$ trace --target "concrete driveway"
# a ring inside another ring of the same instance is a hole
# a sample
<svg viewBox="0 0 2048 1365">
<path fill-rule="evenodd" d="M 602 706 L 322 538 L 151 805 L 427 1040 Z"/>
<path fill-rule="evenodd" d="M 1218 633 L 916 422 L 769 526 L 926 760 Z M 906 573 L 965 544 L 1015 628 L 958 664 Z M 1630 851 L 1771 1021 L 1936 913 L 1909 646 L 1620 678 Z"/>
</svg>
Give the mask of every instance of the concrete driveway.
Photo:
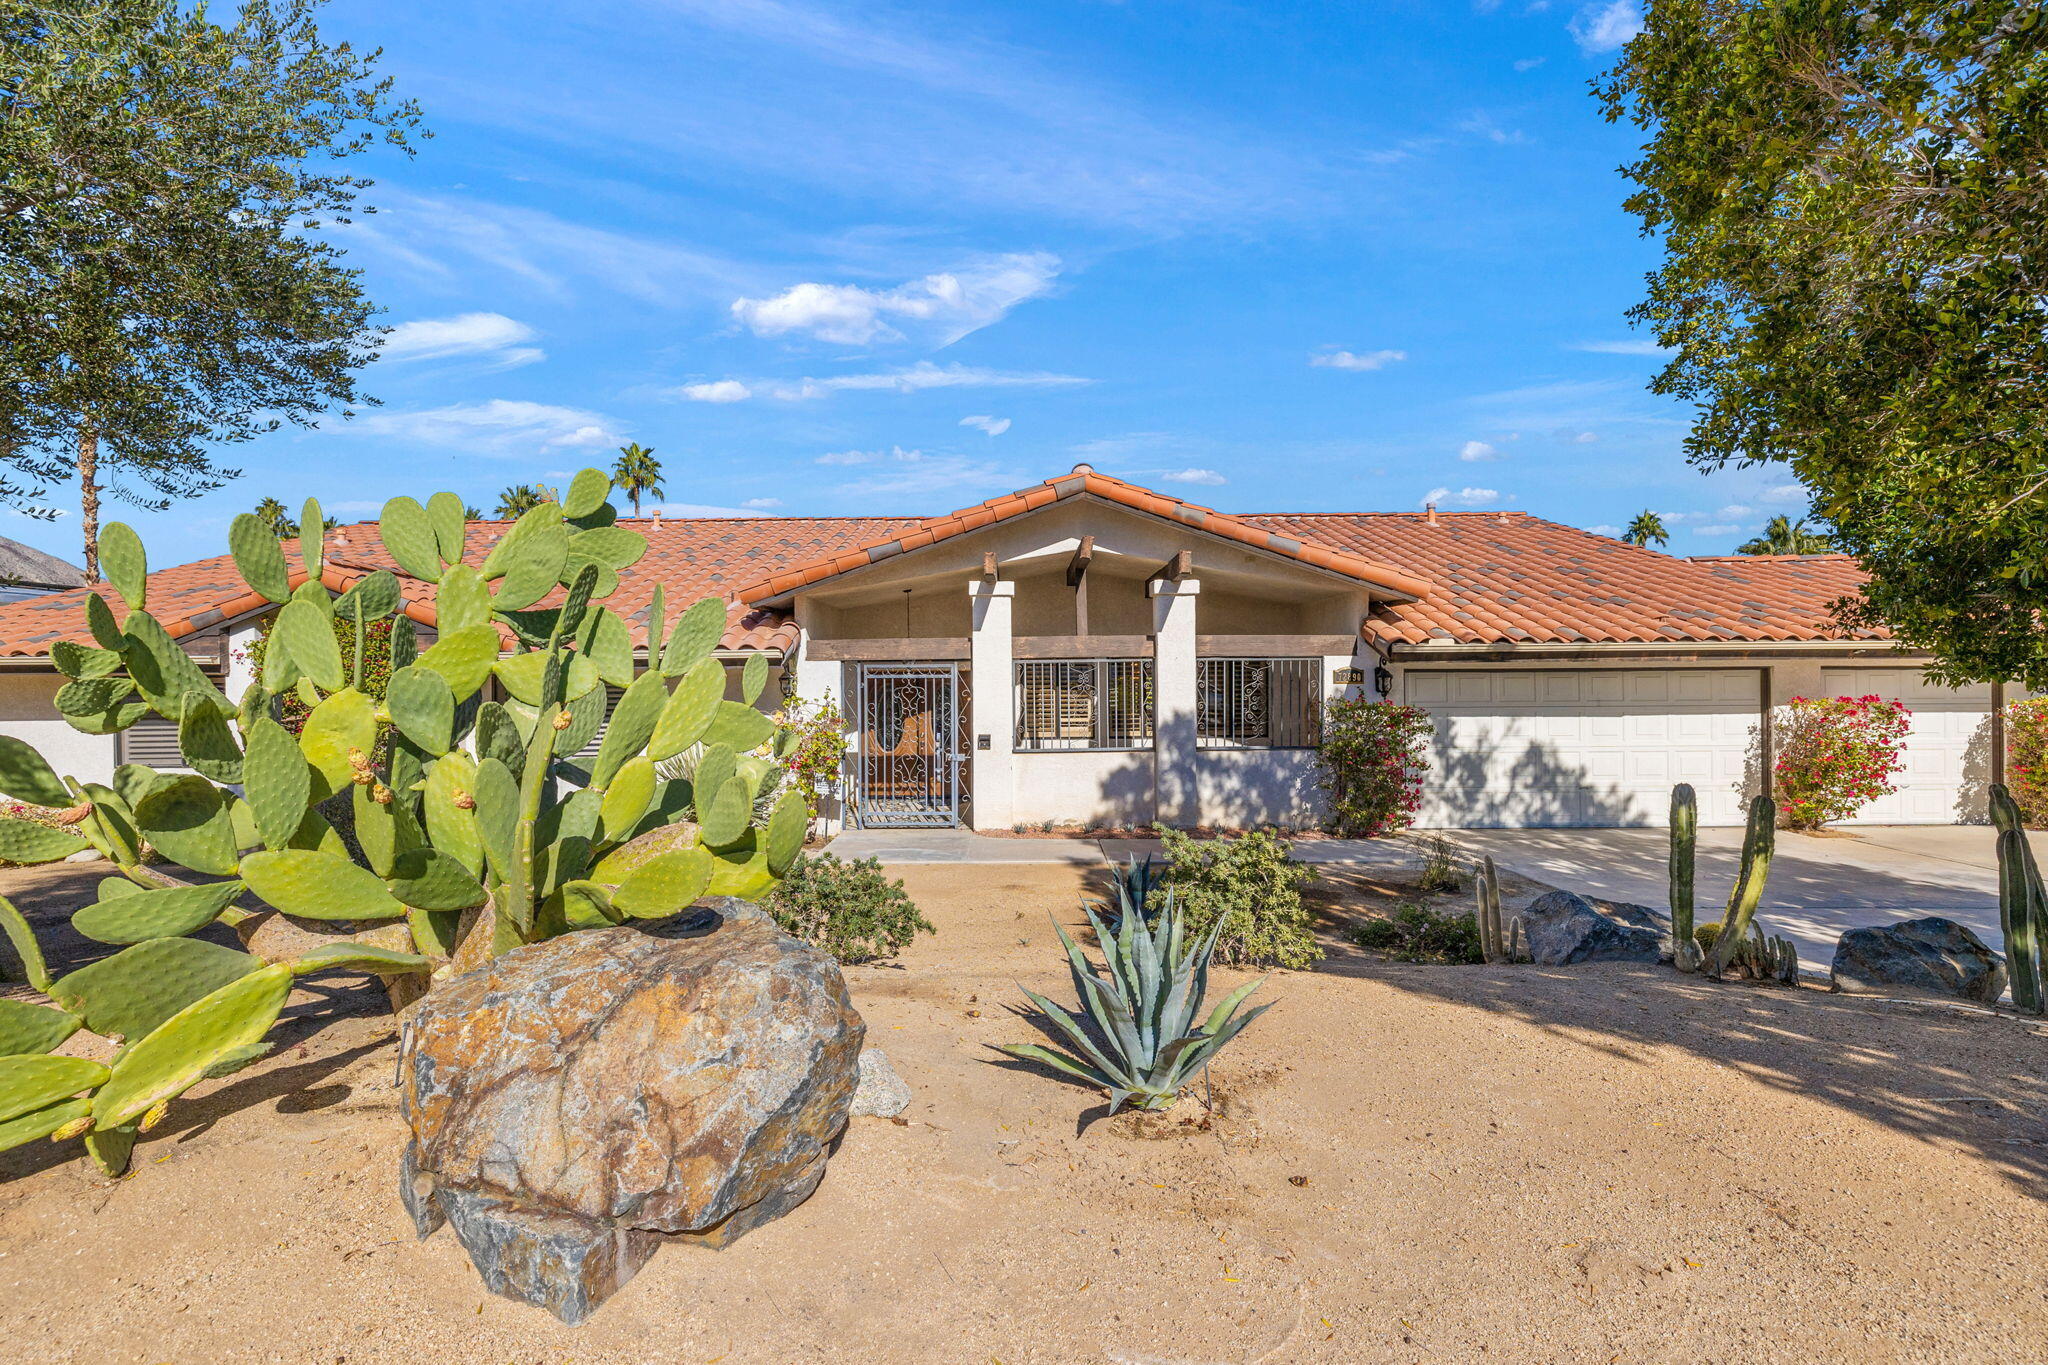
<svg viewBox="0 0 2048 1365">
<path fill-rule="evenodd" d="M 1822 837 L 1780 831 L 1760 915 L 1767 931 L 1793 937 L 1806 968 L 1826 972 L 1842 931 L 1935 913 L 1968 925 L 1996 950 L 2003 951 L 1998 915 L 1994 835 L 1988 826 L 1863 827 Z M 1667 836 L 1663 830 L 1470 830 L 1446 832 L 1455 844 L 1475 855 L 1490 854 L 1501 867 L 1584 894 L 1668 909 Z M 1702 923 L 1719 917 L 1738 867 L 1742 830 L 1713 827 L 1699 832 L 1696 879 L 1696 916 Z"/>
</svg>

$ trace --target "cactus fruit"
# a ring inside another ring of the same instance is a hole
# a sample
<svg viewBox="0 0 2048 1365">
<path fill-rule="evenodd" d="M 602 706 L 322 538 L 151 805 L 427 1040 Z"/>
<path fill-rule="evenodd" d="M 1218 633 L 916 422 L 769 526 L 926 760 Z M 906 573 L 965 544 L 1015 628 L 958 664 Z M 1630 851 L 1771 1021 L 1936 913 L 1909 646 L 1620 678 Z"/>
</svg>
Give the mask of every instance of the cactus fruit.
<svg viewBox="0 0 2048 1365">
<path fill-rule="evenodd" d="M 24 1089 L 29 1108 L 0 1122 L 0 1148 L 47 1135 L 84 1136 L 90 1155 L 112 1172 L 184 1088 L 254 1061 L 296 974 L 341 969 L 418 982 L 448 964 L 465 971 L 516 945 L 560 933 L 676 914 L 706 894 L 761 895 L 795 862 L 809 821 L 802 799 L 781 790 L 790 737 L 753 706 L 768 687 L 767 661 L 750 659 L 731 702 L 718 649 L 729 607 L 708 598 L 669 618 L 666 594 L 656 585 L 639 669 L 627 618 L 604 605 L 619 573 L 645 555 L 645 538 L 618 523 L 601 471 L 584 471 L 564 499 L 529 511 L 472 565 L 459 498 L 392 499 L 379 522 L 385 550 L 408 578 L 431 585 L 436 640 L 422 651 L 406 612 L 423 600 L 387 568 L 360 575 L 327 563 L 319 505 L 307 502 L 297 559 L 254 517 L 237 518 L 229 533 L 231 557 L 259 600 L 276 605 L 259 681 L 235 706 L 146 610 L 146 556 L 129 528 L 103 532 L 103 560 L 121 601 L 90 594 L 84 606 L 93 644 L 64 643 L 52 656 L 68 678 L 57 709 L 75 729 L 110 734 L 153 712 L 178 726 L 186 773 L 123 765 L 106 786 L 68 781 L 21 741 L 0 737 L 0 794 L 67 812 L 64 826 L 0 816 L 0 858 L 36 863 L 94 847 L 119 870 L 73 918 L 80 932 L 126 948 L 52 981 L 26 920 L 0 898 L 0 924 L 34 982 L 62 1008 L 0 1001 L 0 1057 L 40 1057 L 79 1026 L 126 1042 L 111 1073 L 56 1094 Z M 277 964 L 190 935 L 219 920 L 254 934 L 273 910 L 326 943 Z M 365 690 L 362 642 L 388 620 L 392 671 L 380 698 Z M 140 865 L 145 843 L 175 864 L 217 880 L 196 886 Z M 353 812 L 354 837 L 346 842 L 318 807 L 338 797 Z M 308 707 L 297 736 L 279 720 L 286 692 Z M 356 941 L 363 922 L 380 926 L 377 947 Z M 586 770 L 572 761 L 603 733 Z M 268 907 L 253 915 L 236 904 L 246 895 Z M 337 629 L 358 642 L 352 658 L 337 642 Z M 506 698 L 480 695 L 495 677 Z M 329 577 L 350 577 L 338 597 Z"/>
</svg>

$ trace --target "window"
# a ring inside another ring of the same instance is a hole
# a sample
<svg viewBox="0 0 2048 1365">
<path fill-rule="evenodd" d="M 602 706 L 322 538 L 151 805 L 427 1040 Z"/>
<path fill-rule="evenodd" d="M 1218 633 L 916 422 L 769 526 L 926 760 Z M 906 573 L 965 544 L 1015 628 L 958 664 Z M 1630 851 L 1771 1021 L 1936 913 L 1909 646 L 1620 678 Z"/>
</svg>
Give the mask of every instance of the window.
<svg viewBox="0 0 2048 1365">
<path fill-rule="evenodd" d="M 177 724 L 151 712 L 135 724 L 116 733 L 116 762 L 138 764 L 162 770 L 183 770 L 186 764 L 179 741 L 179 728 Z"/>
<path fill-rule="evenodd" d="M 1153 730 L 1153 665 L 1151 660 L 1026 661 L 1016 664 L 1016 750 L 1125 750 L 1151 747 Z"/>
<path fill-rule="evenodd" d="M 1287 659 L 1221 659 L 1198 660 L 1198 745 L 1207 748 L 1308 748 L 1320 742 L 1321 659 L 1313 658 Z"/>
</svg>

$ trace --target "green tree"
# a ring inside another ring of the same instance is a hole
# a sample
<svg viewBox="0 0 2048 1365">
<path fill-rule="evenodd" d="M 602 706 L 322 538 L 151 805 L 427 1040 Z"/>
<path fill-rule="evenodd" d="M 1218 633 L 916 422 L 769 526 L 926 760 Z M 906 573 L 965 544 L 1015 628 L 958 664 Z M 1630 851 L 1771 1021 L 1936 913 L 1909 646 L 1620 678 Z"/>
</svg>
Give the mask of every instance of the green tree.
<svg viewBox="0 0 2048 1365">
<path fill-rule="evenodd" d="M 1809 528 L 1803 519 L 1795 522 L 1783 514 L 1771 518 L 1760 535 L 1738 546 L 1738 553 L 1749 555 L 1802 555 L 1827 553 L 1833 549 L 1832 540 L 1826 534 Z"/>
<path fill-rule="evenodd" d="M 620 448 L 620 455 L 612 471 L 612 485 L 625 492 L 632 505 L 635 518 L 639 516 L 643 495 L 658 499 L 666 496 L 659 485 L 663 468 L 651 448 L 642 447 L 637 442 Z"/>
<path fill-rule="evenodd" d="M 1653 541 L 1660 547 L 1668 543 L 1668 533 L 1660 515 L 1653 510 L 1645 509 L 1637 514 L 1621 538 L 1625 542 L 1642 548 Z"/>
<path fill-rule="evenodd" d="M 474 506 L 465 504 L 463 511 L 464 521 L 469 522 L 484 520 L 484 514 L 481 509 Z"/>
<path fill-rule="evenodd" d="M 300 532 L 299 522 L 290 516 L 284 504 L 273 497 L 266 497 L 255 506 L 252 513 L 260 518 L 277 535 L 284 538 L 296 538 Z M 340 524 L 336 518 L 323 516 L 323 529 L 328 532 L 335 530 Z"/>
<path fill-rule="evenodd" d="M 551 500 L 544 489 L 530 484 L 507 486 L 500 494 L 496 511 L 497 518 L 501 520 L 514 520 L 539 504 Z"/>
<path fill-rule="evenodd" d="M 244 0 L 231 25 L 176 0 L 0 0 L 0 318 L 0 461 L 31 483 L 0 482 L 0 497 L 36 499 L 52 481 L 78 479 L 87 580 L 97 582 L 100 493 L 153 510 L 218 487 L 238 472 L 215 464 L 215 450 L 359 401 L 354 375 L 380 344 L 371 306 L 337 247 L 310 234 L 349 218 L 369 180 L 342 172 L 337 163 L 380 142 L 405 150 L 419 112 L 372 75 L 378 54 L 322 41 L 313 17 L 318 0 Z"/>
<path fill-rule="evenodd" d="M 2048 386 L 2048 18 L 2033 0 L 1814 0 L 1650 0 L 1642 29 L 1599 90 L 1607 114 L 1647 131 L 1629 205 L 1666 251 L 1635 314 L 1676 354 L 1652 387 L 1698 404 L 1687 455 L 1698 465 L 1782 463 L 1815 492 L 1814 509 L 1870 576 L 1863 597 L 1840 606 L 1846 623 L 1887 625 L 1904 644 L 1930 650 L 1945 681 L 2016 679 L 2048 687 Z"/>
</svg>

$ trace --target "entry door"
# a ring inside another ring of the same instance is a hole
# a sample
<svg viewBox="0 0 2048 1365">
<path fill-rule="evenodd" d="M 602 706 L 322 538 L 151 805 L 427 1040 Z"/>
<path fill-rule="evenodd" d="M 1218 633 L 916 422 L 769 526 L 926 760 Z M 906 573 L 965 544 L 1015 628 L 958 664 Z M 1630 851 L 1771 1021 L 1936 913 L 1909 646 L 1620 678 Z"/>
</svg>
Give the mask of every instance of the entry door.
<svg viewBox="0 0 2048 1365">
<path fill-rule="evenodd" d="M 960 753 L 958 720 L 959 680 L 957 665 L 862 665 L 860 671 L 860 728 L 855 759 L 854 816 L 863 828 L 951 827 L 960 823 Z"/>
</svg>

